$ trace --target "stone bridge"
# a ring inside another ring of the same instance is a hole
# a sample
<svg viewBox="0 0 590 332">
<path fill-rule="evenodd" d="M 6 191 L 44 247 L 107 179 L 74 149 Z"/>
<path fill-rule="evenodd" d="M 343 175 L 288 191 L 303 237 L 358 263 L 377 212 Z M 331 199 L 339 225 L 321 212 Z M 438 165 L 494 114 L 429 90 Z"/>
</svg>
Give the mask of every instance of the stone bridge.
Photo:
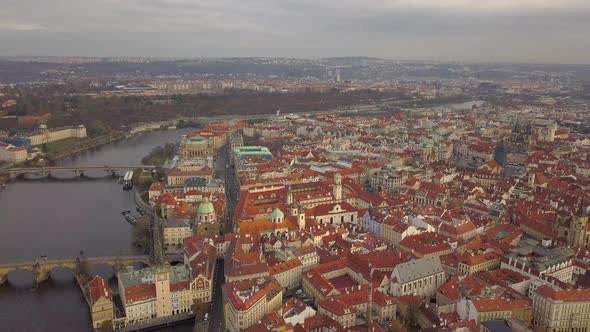
<svg viewBox="0 0 590 332">
<path fill-rule="evenodd" d="M 23 270 L 32 272 L 36 285 L 48 279 L 52 270 L 59 267 L 71 269 L 74 273 L 78 273 L 82 263 L 91 266 L 95 266 L 101 264 L 111 266 L 115 272 L 137 263 L 150 264 L 151 260 L 149 255 L 136 255 L 134 256 L 115 256 L 93 257 L 76 257 L 53 259 L 47 259 L 43 258 L 32 260 L 0 264 L 0 284 L 2 284 L 7 280 L 9 273 L 19 270 Z M 171 260 L 175 260 L 179 257 L 171 257 Z"/>
<path fill-rule="evenodd" d="M 123 166 L 110 166 L 107 165 L 103 166 L 85 166 L 63 167 L 59 166 L 55 167 L 38 167 L 16 168 L 1 169 L 0 173 L 8 174 L 12 179 L 25 174 L 35 174 L 44 176 L 49 176 L 53 172 L 57 172 L 61 171 L 72 172 L 76 176 L 82 176 L 85 172 L 95 170 L 103 171 L 110 175 L 116 175 L 117 172 L 127 171 L 131 171 L 139 168 L 151 170 L 157 168 L 154 166 L 137 165 Z"/>
</svg>

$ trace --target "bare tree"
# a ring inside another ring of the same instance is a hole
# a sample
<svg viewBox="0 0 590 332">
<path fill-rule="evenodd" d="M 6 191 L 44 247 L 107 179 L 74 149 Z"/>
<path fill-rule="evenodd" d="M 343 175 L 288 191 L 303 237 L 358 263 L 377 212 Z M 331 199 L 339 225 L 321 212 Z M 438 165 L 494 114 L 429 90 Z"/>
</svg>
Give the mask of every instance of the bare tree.
<svg viewBox="0 0 590 332">
<path fill-rule="evenodd" d="M 390 322 L 389 327 L 387 331 L 390 332 L 408 332 L 408 329 L 402 325 L 400 321 L 396 320 Z"/>
<path fill-rule="evenodd" d="M 143 217 L 138 218 L 137 222 L 133 228 L 132 235 L 134 245 L 141 247 L 147 252 L 149 252 L 149 248 L 151 248 L 152 243 L 152 239 L 150 222 L 148 217 L 143 216 Z"/>
</svg>

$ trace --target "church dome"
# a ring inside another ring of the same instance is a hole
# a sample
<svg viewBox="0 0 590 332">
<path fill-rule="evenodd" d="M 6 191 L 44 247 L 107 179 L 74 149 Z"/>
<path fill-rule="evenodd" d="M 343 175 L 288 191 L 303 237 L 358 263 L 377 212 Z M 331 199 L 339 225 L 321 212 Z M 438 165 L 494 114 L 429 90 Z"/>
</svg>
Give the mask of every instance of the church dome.
<svg viewBox="0 0 590 332">
<path fill-rule="evenodd" d="M 213 204 L 207 200 L 206 200 L 199 205 L 198 210 L 198 214 L 201 215 L 206 215 L 210 214 L 215 213 L 215 210 Z"/>
<path fill-rule="evenodd" d="M 271 214 L 271 218 L 273 219 L 282 218 L 284 217 L 284 213 L 280 210 L 281 209 L 275 208 Z"/>
</svg>

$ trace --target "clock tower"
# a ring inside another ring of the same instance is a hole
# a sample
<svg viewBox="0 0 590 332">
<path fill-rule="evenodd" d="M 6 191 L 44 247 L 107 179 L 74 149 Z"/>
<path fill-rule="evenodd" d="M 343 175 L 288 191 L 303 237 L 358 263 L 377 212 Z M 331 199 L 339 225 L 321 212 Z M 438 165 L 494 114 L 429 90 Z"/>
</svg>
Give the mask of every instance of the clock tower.
<svg viewBox="0 0 590 332">
<path fill-rule="evenodd" d="M 171 315 L 172 307 L 170 289 L 169 273 L 166 268 L 163 266 L 157 268 L 155 272 L 156 303 L 156 311 L 157 317 L 162 317 Z"/>
</svg>

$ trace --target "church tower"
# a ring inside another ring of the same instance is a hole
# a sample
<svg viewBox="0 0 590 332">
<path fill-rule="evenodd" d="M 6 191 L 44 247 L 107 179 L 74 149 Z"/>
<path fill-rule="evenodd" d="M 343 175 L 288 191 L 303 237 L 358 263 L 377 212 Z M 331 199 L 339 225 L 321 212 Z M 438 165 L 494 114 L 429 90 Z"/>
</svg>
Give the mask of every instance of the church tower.
<svg viewBox="0 0 590 332">
<path fill-rule="evenodd" d="M 339 202 L 342 200 L 342 178 L 340 174 L 338 173 L 336 173 L 334 177 L 334 184 L 333 195 L 336 201 Z"/>
<path fill-rule="evenodd" d="M 572 238 L 571 245 L 573 246 L 586 247 L 590 246 L 590 234 L 587 229 L 588 220 L 588 216 L 587 209 L 585 205 L 583 199 L 580 204 L 577 212 L 572 218 L 570 229 L 572 233 Z"/>
<path fill-rule="evenodd" d="M 551 142 L 553 142 L 555 139 L 555 134 L 557 129 L 557 125 L 553 122 L 547 127 L 547 132 L 546 141 Z"/>
<path fill-rule="evenodd" d="M 290 215 L 293 216 L 297 216 L 298 214 L 298 209 L 297 204 L 293 203 L 291 206 Z"/>
<path fill-rule="evenodd" d="M 409 140 L 408 132 L 406 127 L 405 126 L 401 128 L 400 132 L 401 140 L 404 142 L 408 142 Z"/>
<path fill-rule="evenodd" d="M 532 188 L 534 187 L 535 179 L 535 173 L 532 172 L 528 174 L 527 178 L 527 182 L 528 186 Z"/>
<path fill-rule="evenodd" d="M 299 208 L 298 215 L 298 226 L 300 230 L 305 229 L 306 223 L 306 217 L 304 208 L 300 206 Z"/>
<path fill-rule="evenodd" d="M 292 190 L 290 185 L 289 184 L 287 196 L 287 202 L 285 202 L 289 205 L 293 203 L 293 195 Z"/>
</svg>

